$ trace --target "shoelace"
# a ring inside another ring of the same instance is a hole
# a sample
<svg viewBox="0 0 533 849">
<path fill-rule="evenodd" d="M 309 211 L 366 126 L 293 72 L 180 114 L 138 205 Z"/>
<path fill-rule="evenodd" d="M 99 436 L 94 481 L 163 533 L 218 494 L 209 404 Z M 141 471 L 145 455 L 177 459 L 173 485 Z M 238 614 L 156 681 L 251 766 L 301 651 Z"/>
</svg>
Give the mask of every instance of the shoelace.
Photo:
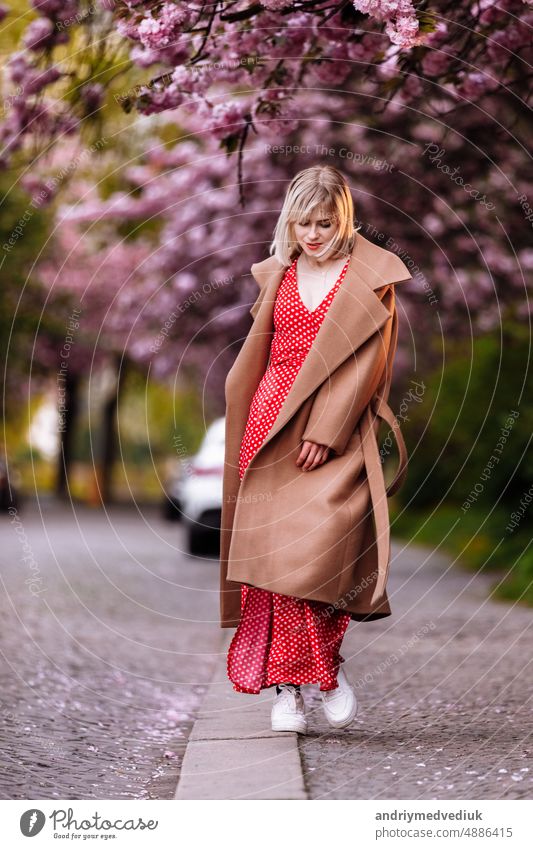
<svg viewBox="0 0 533 849">
<path fill-rule="evenodd" d="M 298 690 L 296 690 L 294 686 L 290 685 L 280 685 L 281 691 L 276 698 L 280 701 L 292 707 L 294 703 L 293 698 L 297 704 L 299 700 L 298 697 L 302 698 Z"/>
<path fill-rule="evenodd" d="M 347 690 L 350 689 L 355 697 L 355 692 L 353 687 L 351 684 L 347 684 L 347 685 L 338 687 L 328 691 L 322 691 L 322 695 L 323 701 L 330 703 L 334 702 L 338 699 L 344 698 L 347 694 Z"/>
<path fill-rule="evenodd" d="M 334 688 L 333 690 L 327 691 L 323 691 L 322 694 L 323 700 L 330 703 L 336 701 L 340 697 L 344 697 L 345 693 L 339 688 Z"/>
</svg>

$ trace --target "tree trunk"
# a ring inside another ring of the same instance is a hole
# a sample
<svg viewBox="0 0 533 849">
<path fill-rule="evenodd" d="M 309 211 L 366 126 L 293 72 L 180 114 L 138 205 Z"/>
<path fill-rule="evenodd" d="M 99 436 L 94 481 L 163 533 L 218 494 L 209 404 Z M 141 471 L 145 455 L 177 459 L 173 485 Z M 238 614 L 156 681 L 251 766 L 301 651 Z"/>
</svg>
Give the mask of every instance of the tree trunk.
<svg viewBox="0 0 533 849">
<path fill-rule="evenodd" d="M 56 495 L 60 498 L 66 498 L 69 490 L 69 473 L 72 461 L 73 445 L 79 410 L 79 393 L 81 380 L 79 375 L 69 373 L 65 377 L 64 408 L 62 415 L 60 431 L 60 443 L 56 475 Z"/>
<path fill-rule="evenodd" d="M 98 479 L 99 479 L 100 498 L 102 503 L 110 503 L 113 497 L 112 486 L 113 469 L 116 457 L 117 443 L 117 413 L 127 365 L 127 361 L 118 354 L 115 359 L 116 373 L 116 380 L 115 387 L 103 404 L 101 424 L 102 425 L 100 458 Z"/>
</svg>

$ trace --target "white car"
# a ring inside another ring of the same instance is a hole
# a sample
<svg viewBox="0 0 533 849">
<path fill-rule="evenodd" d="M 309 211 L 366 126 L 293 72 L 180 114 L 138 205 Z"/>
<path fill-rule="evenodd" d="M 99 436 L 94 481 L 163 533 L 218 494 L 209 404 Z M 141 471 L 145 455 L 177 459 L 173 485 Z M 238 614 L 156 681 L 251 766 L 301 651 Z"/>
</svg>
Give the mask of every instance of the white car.
<svg viewBox="0 0 533 849">
<path fill-rule="evenodd" d="M 225 445 L 225 418 L 221 417 L 213 422 L 208 428 L 197 453 L 184 462 L 180 485 L 180 508 L 185 530 L 188 552 L 192 554 L 200 554 L 219 544 L 222 501 L 222 491 Z"/>
</svg>

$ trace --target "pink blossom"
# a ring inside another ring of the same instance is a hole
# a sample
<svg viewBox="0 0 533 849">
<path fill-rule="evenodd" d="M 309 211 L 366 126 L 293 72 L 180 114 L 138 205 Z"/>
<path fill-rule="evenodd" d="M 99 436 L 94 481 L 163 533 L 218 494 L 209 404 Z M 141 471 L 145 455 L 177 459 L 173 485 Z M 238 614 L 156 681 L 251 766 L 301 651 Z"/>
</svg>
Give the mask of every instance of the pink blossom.
<svg viewBox="0 0 533 849">
<path fill-rule="evenodd" d="M 244 128 L 245 122 L 243 115 L 244 111 L 242 106 L 236 103 L 230 102 L 218 103 L 213 107 L 209 124 L 209 127 L 214 137 L 219 139 L 223 139 L 229 135 L 235 134 Z"/>
<path fill-rule="evenodd" d="M 64 0 L 31 0 L 31 5 L 37 10 L 40 15 L 49 16 L 53 16 L 57 15 L 65 4 Z"/>
<path fill-rule="evenodd" d="M 61 76 L 59 69 L 55 66 L 51 66 L 43 71 L 36 69 L 28 73 L 25 79 L 24 86 L 24 90 L 25 94 L 35 94 L 39 92 L 48 85 L 58 80 Z"/>
<path fill-rule="evenodd" d="M 15 84 L 19 84 L 23 82 L 29 71 L 30 67 L 26 58 L 23 52 L 19 52 L 12 55 L 8 62 L 9 76 L 10 80 Z"/>
<path fill-rule="evenodd" d="M 92 83 L 82 88 L 81 95 L 86 108 L 89 113 L 93 113 L 99 108 L 103 101 L 105 92 L 103 85 L 99 83 Z"/>
<path fill-rule="evenodd" d="M 445 73 L 450 64 L 451 58 L 446 52 L 436 49 L 432 49 L 422 58 L 422 69 L 425 75 L 430 76 L 440 76 Z"/>
<path fill-rule="evenodd" d="M 175 84 L 158 91 L 146 88 L 141 91 L 138 96 L 137 107 L 141 113 L 148 115 L 176 108 L 182 104 L 184 100 L 184 96 Z"/>
<path fill-rule="evenodd" d="M 420 98 L 424 92 L 424 88 L 419 77 L 414 74 L 409 74 L 404 81 L 403 85 L 400 90 L 400 96 L 403 101 L 409 101 L 416 98 Z"/>
<path fill-rule="evenodd" d="M 45 180 L 34 174 L 28 173 L 21 178 L 20 184 L 31 197 L 33 202 L 39 207 L 48 205 L 54 196 L 53 184 Z"/>
<path fill-rule="evenodd" d="M 129 38 L 133 40 L 139 40 L 138 31 L 138 26 L 137 22 L 133 19 L 127 18 L 119 18 L 116 24 L 117 30 L 120 34 L 126 38 Z"/>
<path fill-rule="evenodd" d="M 190 21 L 190 12 L 179 5 L 165 2 L 155 18 L 151 11 L 141 22 L 138 27 L 138 36 L 142 44 L 148 48 L 159 49 L 175 42 L 181 33 L 183 28 Z"/>
<path fill-rule="evenodd" d="M 262 5 L 267 9 L 274 12 L 279 11 L 288 7 L 292 4 L 292 0 L 261 0 Z"/>
<path fill-rule="evenodd" d="M 133 62 L 140 67 L 148 67 L 159 62 L 160 60 L 160 51 L 148 49 L 141 45 L 133 45 L 130 51 L 130 56 Z"/>
<path fill-rule="evenodd" d="M 283 104 L 280 110 L 270 114 L 264 111 L 254 110 L 254 123 L 260 130 L 263 135 L 274 139 L 278 139 L 284 137 L 298 128 L 299 122 L 298 116 L 294 115 L 291 107 L 287 104 Z"/>
<path fill-rule="evenodd" d="M 414 7 L 411 0 L 353 0 L 353 4 L 356 10 L 369 15 L 379 21 L 385 21 L 385 30 L 392 43 L 404 48 L 409 48 L 425 42 L 425 36 L 419 36 L 419 25 Z"/>
<path fill-rule="evenodd" d="M 352 69 L 350 63 L 343 63 L 336 61 L 329 61 L 325 58 L 318 63 L 312 65 L 309 69 L 305 80 L 311 84 L 322 84 L 328 86 L 332 86 L 341 85 L 348 77 Z"/>
<path fill-rule="evenodd" d="M 398 45 L 403 48 L 409 48 L 415 46 L 424 42 L 425 38 L 418 35 L 419 25 L 416 16 L 400 16 L 392 20 L 388 20 L 385 27 L 385 31 L 389 36 L 392 43 Z"/>
<path fill-rule="evenodd" d="M 359 41 L 350 41 L 347 45 L 347 54 L 349 58 L 354 61 L 367 62 L 373 62 L 378 52 L 382 51 L 384 38 L 381 34 L 369 33 L 364 36 Z"/>
<path fill-rule="evenodd" d="M 24 43 L 27 48 L 31 50 L 38 50 L 54 41 L 55 31 L 54 23 L 50 20 L 45 18 L 38 18 L 30 23 L 25 32 L 24 37 Z"/>
<path fill-rule="evenodd" d="M 494 90 L 499 87 L 499 82 L 485 73 L 473 72 L 464 76 L 455 86 L 457 92 L 466 98 L 474 100 L 488 91 Z"/>
<path fill-rule="evenodd" d="M 196 94 L 197 95 L 204 95 L 207 91 L 210 85 L 209 72 L 208 68 L 204 69 L 200 66 L 186 67 L 182 65 L 176 68 L 172 74 L 172 84 L 182 91 Z"/>
</svg>

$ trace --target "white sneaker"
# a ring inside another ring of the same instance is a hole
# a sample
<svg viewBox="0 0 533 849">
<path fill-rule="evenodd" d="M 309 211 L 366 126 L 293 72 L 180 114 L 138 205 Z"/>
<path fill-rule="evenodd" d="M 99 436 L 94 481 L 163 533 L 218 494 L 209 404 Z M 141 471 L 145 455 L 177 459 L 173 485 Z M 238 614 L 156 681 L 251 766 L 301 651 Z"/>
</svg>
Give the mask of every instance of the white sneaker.
<svg viewBox="0 0 533 849">
<path fill-rule="evenodd" d="M 351 724 L 357 713 L 358 707 L 356 696 L 353 686 L 349 683 L 341 666 L 340 665 L 337 675 L 338 687 L 329 691 L 321 691 L 320 693 L 326 718 L 330 726 L 334 728 L 343 728 Z"/>
<path fill-rule="evenodd" d="M 305 734 L 307 731 L 307 719 L 305 715 L 305 706 L 303 698 L 300 692 L 291 684 L 279 684 L 281 692 L 276 696 L 271 713 L 271 726 L 273 731 L 291 731 Z"/>
</svg>

